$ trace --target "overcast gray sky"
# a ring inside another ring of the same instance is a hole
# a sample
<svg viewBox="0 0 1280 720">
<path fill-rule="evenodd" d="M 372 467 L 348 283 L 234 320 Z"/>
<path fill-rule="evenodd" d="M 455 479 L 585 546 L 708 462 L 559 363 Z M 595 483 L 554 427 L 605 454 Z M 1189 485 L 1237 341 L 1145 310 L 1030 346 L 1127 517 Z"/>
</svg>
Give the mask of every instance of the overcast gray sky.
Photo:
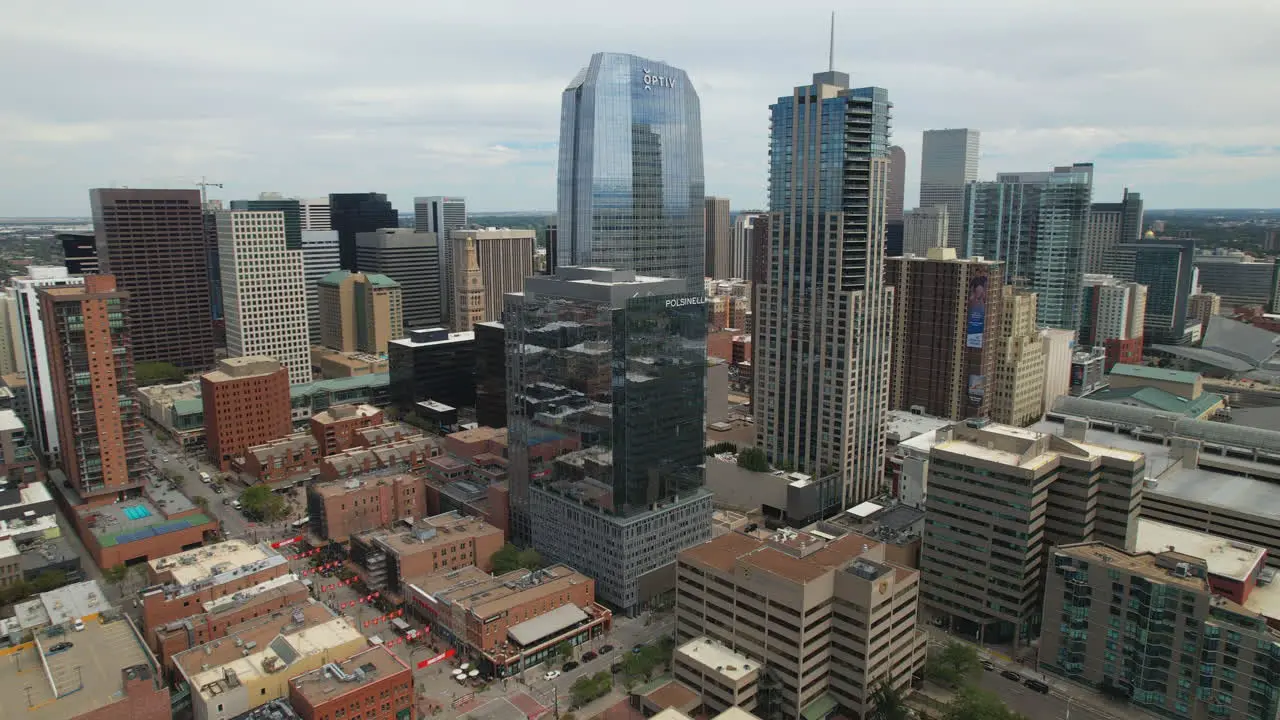
<svg viewBox="0 0 1280 720">
<path fill-rule="evenodd" d="M 595 50 L 633 52 L 686 68 L 702 97 L 707 193 L 730 197 L 735 210 L 764 205 L 769 103 L 826 66 L 829 0 L 650 0 L 646 2 L 539 0 L 271 0 L 189 3 L 155 0 L 6 0 L 0 15 L 0 216 L 87 214 L 90 186 L 187 187 L 204 175 L 227 186 L 210 197 L 246 198 L 268 189 L 302 197 L 347 191 L 385 191 L 406 212 L 414 195 L 465 194 L 472 210 L 551 210 L 555 204 L 555 163 L 560 91 Z M 1143 192 L 1149 207 L 1277 207 L 1280 199 L 1280 3 L 1274 0 L 865 0 L 837 5 L 836 65 L 860 85 L 886 86 L 895 105 L 894 139 L 908 154 L 907 207 L 916 205 L 921 130 L 970 126 L 983 132 L 981 176 L 1087 161 L 1096 162 L 1095 200 L 1117 200 L 1124 185 Z"/>
</svg>

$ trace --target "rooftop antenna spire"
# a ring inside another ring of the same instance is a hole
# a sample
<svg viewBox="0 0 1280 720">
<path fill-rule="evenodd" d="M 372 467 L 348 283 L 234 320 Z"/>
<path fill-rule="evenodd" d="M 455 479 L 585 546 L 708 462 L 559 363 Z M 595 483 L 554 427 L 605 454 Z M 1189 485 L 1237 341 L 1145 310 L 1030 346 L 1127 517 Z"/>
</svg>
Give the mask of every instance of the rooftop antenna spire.
<svg viewBox="0 0 1280 720">
<path fill-rule="evenodd" d="M 834 37 L 835 13 L 833 10 L 831 16 L 830 38 L 829 51 L 829 71 L 834 71 Z"/>
</svg>

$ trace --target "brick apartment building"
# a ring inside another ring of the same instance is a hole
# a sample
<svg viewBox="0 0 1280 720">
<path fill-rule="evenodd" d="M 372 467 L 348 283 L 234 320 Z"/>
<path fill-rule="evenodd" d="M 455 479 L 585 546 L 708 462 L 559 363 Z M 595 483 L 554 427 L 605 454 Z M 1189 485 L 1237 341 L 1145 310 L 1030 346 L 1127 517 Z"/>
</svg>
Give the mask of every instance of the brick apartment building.
<svg viewBox="0 0 1280 720">
<path fill-rule="evenodd" d="M 503 531 L 477 518 L 467 517 L 452 512 L 419 520 L 411 531 L 380 529 L 352 536 L 350 559 L 366 585 L 373 589 L 398 594 L 406 578 L 456 570 L 473 565 L 486 572 L 492 569 L 491 556 L 504 545 Z"/>
<path fill-rule="evenodd" d="M 356 431 L 385 423 L 383 412 L 370 404 L 335 406 L 312 417 L 310 421 L 310 432 L 319 445 L 321 456 L 328 456 L 362 444 Z"/>
<path fill-rule="evenodd" d="M 324 458 L 319 465 L 319 477 L 321 481 L 328 482 L 350 478 L 380 470 L 390 470 L 400 472 L 416 472 L 422 470 L 430 458 L 439 456 L 442 452 L 439 440 L 428 436 L 419 435 L 369 447 L 358 447 Z"/>
<path fill-rule="evenodd" d="M 322 458 L 319 444 L 310 432 L 304 431 L 286 436 L 264 444 L 248 448 L 240 471 L 254 478 L 258 483 L 269 484 L 281 483 L 293 479 L 299 479 L 314 475 Z"/>
<path fill-rule="evenodd" d="M 319 538 L 345 543 L 351 536 L 380 528 L 391 527 L 397 520 L 406 519 L 411 522 L 428 514 L 423 478 L 409 473 L 376 473 L 346 480 L 318 483 L 307 487 L 307 509 L 311 532 Z"/>
<path fill-rule="evenodd" d="M 611 627 L 612 613 L 595 601 L 595 581 L 565 565 L 556 565 L 537 571 L 517 570 L 494 577 L 475 567 L 465 567 L 458 571 L 410 578 L 403 582 L 403 595 L 410 609 L 429 625 L 433 633 L 462 648 L 462 654 L 478 663 L 482 673 L 505 677 L 543 661 L 555 653 L 561 643 L 579 644 L 606 633 Z"/>
<path fill-rule="evenodd" d="M 210 459 L 224 471 L 231 470 L 234 461 L 245 456 L 247 449 L 287 436 L 292 432 L 290 388 L 288 369 L 272 358 L 260 356 L 230 358 L 219 361 L 217 369 L 201 377 L 201 391 L 206 429 L 206 440 Z"/>
<path fill-rule="evenodd" d="M 327 452 L 344 468 L 365 467 L 366 449 L 384 446 L 410 447 L 415 444 L 400 445 L 412 439 L 423 445 L 421 430 L 396 421 L 370 424 L 364 419 L 374 419 L 368 413 L 376 409 L 366 405 L 334 406 L 321 414 L 321 423 L 311 424 L 307 430 L 293 433 L 264 444 L 248 448 L 240 471 L 263 483 L 280 483 L 291 479 L 295 481 L 323 475 L 322 466 Z M 376 455 L 367 465 L 374 470 L 380 467 Z M 334 474 L 324 479 L 333 480 L 341 476 Z M 356 466 L 348 464 L 349 458 L 355 458 Z"/>
<path fill-rule="evenodd" d="M 238 621 L 235 614 L 224 614 L 235 605 L 241 605 L 265 592 L 272 597 L 289 594 L 286 586 L 297 579 L 291 575 L 287 559 L 265 543 L 252 544 L 242 540 L 235 539 L 156 559 L 147 563 L 147 589 L 142 595 L 142 624 L 147 642 L 165 662 L 175 653 L 203 642 L 221 637 L 217 632 Z M 221 602 L 241 593 L 235 601 Z M 276 592 L 285 587 L 287 592 Z"/>
<path fill-rule="evenodd" d="M 289 681 L 289 701 L 301 720 L 328 720 L 345 717 L 367 720 L 415 720 L 414 681 L 412 670 L 386 647 L 378 645 L 345 659 L 297 676 Z"/>
</svg>

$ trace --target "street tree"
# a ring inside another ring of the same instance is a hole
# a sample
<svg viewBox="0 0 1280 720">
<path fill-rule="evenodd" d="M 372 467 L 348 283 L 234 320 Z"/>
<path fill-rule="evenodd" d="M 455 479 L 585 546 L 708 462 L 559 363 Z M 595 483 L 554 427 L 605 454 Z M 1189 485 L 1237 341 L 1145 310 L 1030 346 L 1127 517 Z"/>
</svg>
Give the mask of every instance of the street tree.
<svg viewBox="0 0 1280 720">
<path fill-rule="evenodd" d="M 1026 716 L 1009 709 L 999 697 L 993 693 L 975 688 L 965 686 L 955 697 L 949 705 L 944 716 L 944 720 L 1030 720 Z"/>
<path fill-rule="evenodd" d="M 975 647 L 967 643 L 952 640 L 939 651 L 930 653 L 925 665 L 924 671 L 927 678 L 941 685 L 953 688 L 961 687 L 966 684 L 981 671 L 981 660 Z"/>
</svg>

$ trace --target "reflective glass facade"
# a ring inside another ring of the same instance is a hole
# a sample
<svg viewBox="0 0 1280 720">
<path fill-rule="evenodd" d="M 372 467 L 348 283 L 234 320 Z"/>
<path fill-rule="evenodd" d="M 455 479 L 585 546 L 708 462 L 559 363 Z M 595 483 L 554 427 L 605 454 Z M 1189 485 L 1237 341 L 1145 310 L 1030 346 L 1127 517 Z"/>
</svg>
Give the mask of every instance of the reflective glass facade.
<svg viewBox="0 0 1280 720">
<path fill-rule="evenodd" d="M 1072 330 L 1079 330 L 1081 316 L 1082 278 L 1085 265 L 1085 240 L 1091 204 L 1092 166 L 1085 164 L 1057 168 L 1052 172 L 998 174 L 996 182 L 971 182 L 966 190 L 966 205 L 964 218 L 965 256 L 1005 261 L 1006 283 L 1029 289 L 1038 294 L 1037 323 L 1042 326 Z"/>
<path fill-rule="evenodd" d="M 706 366 L 706 318 L 701 296 L 688 294 L 680 281 L 635 276 L 628 272 L 561 268 L 559 276 L 528 279 L 524 295 L 509 295 L 506 316 L 508 371 L 508 419 L 513 505 L 521 508 L 528 496 L 528 482 L 612 515 L 625 517 L 648 510 L 656 503 L 694 491 L 703 485 L 704 440 L 703 409 Z M 588 272 L 598 278 L 585 285 L 568 279 L 575 272 Z"/>
<path fill-rule="evenodd" d="M 557 266 L 581 265 L 633 270 L 644 275 L 686 279 L 689 291 L 701 290 L 705 264 L 703 216 L 704 182 L 699 99 L 685 72 L 664 63 L 624 54 L 597 53 L 563 93 L 558 184 Z"/>
<path fill-rule="evenodd" d="M 764 276 L 756 287 L 753 408 L 758 442 L 774 464 L 785 464 L 815 476 L 839 475 L 843 504 L 854 505 L 878 493 L 884 466 L 884 426 L 887 410 L 893 292 L 883 283 L 890 135 L 893 108 L 883 87 L 848 88 L 848 74 L 828 70 L 771 105 L 769 204 L 770 239 L 762 254 Z"/>
</svg>

